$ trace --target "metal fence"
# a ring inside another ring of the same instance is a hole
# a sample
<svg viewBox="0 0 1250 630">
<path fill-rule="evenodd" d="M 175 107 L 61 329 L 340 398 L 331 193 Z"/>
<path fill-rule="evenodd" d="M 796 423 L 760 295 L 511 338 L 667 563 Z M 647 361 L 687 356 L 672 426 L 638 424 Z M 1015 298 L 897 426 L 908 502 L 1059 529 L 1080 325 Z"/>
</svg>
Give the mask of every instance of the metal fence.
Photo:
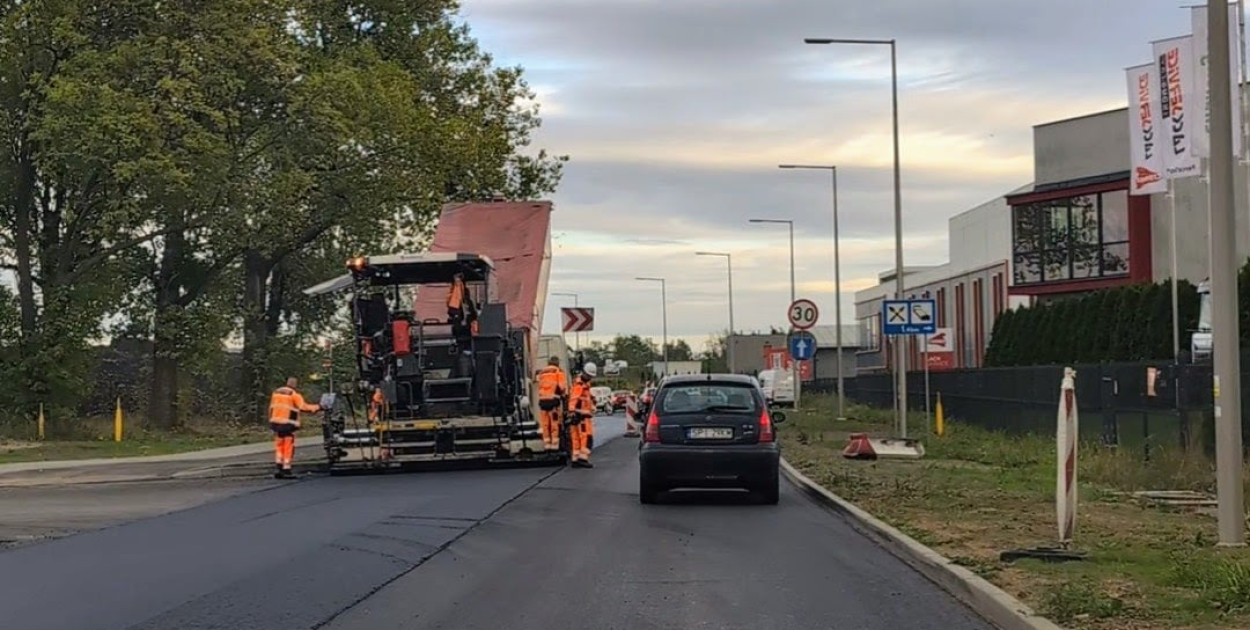
<svg viewBox="0 0 1250 630">
<path fill-rule="evenodd" d="M 1071 365 L 1076 371 L 1076 389 L 1083 438 L 1099 440 L 1106 445 L 1141 446 L 1148 452 L 1155 446 L 1200 449 L 1210 455 L 1213 451 L 1214 435 L 1212 366 L 1208 365 L 1175 365 L 1164 361 Z M 945 416 L 988 429 L 1010 432 L 1054 434 L 1064 365 L 971 369 L 929 373 L 929 404 L 934 407 L 940 396 Z M 844 379 L 848 398 L 862 404 L 883 408 L 893 407 L 893 377 L 887 372 Z M 908 374 L 908 403 L 914 411 L 925 408 L 925 376 L 922 371 Z M 1243 403 L 1242 422 L 1244 441 L 1250 447 L 1250 374 L 1243 374 L 1241 385 Z M 837 383 L 829 378 L 806 385 L 806 391 L 835 392 Z M 1242 357 L 1242 365 L 1248 365 L 1249 355 Z"/>
</svg>

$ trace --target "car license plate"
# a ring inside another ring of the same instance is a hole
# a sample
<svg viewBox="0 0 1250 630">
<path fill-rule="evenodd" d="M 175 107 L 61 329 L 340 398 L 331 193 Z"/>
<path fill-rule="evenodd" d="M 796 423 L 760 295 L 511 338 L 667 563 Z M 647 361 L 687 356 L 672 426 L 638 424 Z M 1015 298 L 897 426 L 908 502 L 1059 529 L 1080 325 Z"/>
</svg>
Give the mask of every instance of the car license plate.
<svg viewBox="0 0 1250 630">
<path fill-rule="evenodd" d="M 692 439 L 733 439 L 733 429 L 720 427 L 696 427 L 688 429 L 688 437 Z"/>
</svg>

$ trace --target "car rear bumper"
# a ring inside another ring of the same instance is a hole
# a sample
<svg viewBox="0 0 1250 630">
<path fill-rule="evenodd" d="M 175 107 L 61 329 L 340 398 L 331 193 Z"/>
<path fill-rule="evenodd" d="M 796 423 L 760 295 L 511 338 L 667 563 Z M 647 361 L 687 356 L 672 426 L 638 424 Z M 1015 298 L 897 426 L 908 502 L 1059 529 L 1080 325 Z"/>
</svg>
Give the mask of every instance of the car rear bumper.
<svg viewBox="0 0 1250 630">
<path fill-rule="evenodd" d="M 677 445 L 647 444 L 640 451 L 639 457 L 641 473 L 645 483 L 667 488 L 691 488 L 748 487 L 765 484 L 775 478 L 779 471 L 780 451 L 775 445 L 739 445 L 708 447 Z"/>
</svg>

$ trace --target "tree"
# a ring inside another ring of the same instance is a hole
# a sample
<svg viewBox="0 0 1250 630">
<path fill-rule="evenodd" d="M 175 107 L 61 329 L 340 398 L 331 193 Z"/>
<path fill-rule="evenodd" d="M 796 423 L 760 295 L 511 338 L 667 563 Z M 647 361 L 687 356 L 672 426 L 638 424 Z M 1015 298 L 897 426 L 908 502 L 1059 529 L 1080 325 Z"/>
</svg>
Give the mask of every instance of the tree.
<svg viewBox="0 0 1250 630">
<path fill-rule="evenodd" d="M 40 399 L 70 405 L 82 388 L 81 375 L 87 373 L 85 343 L 100 332 L 103 319 L 129 291 L 122 279 L 131 268 L 127 255 L 167 233 L 153 215 L 167 165 L 162 143 L 177 132 L 163 127 L 148 93 L 124 87 L 147 65 L 146 50 L 133 42 L 149 23 L 139 1 L 100 2 L 5 3 L 0 23 L 0 122 L 10 143 L 0 160 L 0 264 L 16 273 L 22 382 L 13 402 L 28 410 Z"/>
<path fill-rule="evenodd" d="M 344 11 L 340 2 L 307 2 L 295 25 L 310 72 L 291 94 L 296 119 L 308 123 L 270 144 L 286 184 L 280 204 L 252 203 L 250 237 L 243 255 L 244 350 L 248 389 L 258 393 L 256 411 L 263 412 L 267 358 L 282 327 L 309 335 L 328 314 L 297 296 L 298 262 L 312 255 L 324 271 L 355 253 L 407 248 L 428 239 L 442 203 L 485 198 L 501 193 L 510 198 L 530 198 L 551 192 L 559 181 L 562 158 L 519 156 L 539 122 L 536 108 L 515 106 L 533 97 L 517 69 L 497 69 L 454 18 L 454 2 L 436 1 L 421 3 L 366 2 Z M 324 278 L 302 277 L 308 284 Z M 261 192 L 274 190 L 262 181 Z M 344 155 L 339 147 L 354 147 Z"/>
<path fill-rule="evenodd" d="M 667 357 L 669 361 L 689 361 L 694 360 L 694 352 L 687 342 L 683 338 L 667 344 L 668 350 Z"/>
<path fill-rule="evenodd" d="M 615 359 L 626 361 L 631 366 L 643 366 L 658 359 L 660 355 L 656 346 L 651 339 L 644 339 L 637 335 L 617 335 L 611 343 L 612 353 Z"/>
</svg>

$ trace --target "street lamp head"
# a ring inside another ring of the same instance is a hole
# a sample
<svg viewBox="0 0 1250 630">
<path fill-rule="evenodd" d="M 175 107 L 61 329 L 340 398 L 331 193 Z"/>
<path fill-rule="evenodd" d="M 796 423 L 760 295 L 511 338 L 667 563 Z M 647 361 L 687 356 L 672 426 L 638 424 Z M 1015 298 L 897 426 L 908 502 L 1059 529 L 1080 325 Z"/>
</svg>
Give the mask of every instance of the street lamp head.
<svg viewBox="0 0 1250 630">
<path fill-rule="evenodd" d="M 808 44 L 828 45 L 829 44 L 863 44 L 892 45 L 895 43 L 895 39 L 856 39 L 834 38 L 805 38 L 803 43 Z"/>
<path fill-rule="evenodd" d="M 695 252 L 696 255 L 703 256 L 720 256 L 727 257 L 731 254 L 728 253 L 718 252 L 698 251 L 700 252 Z"/>
<path fill-rule="evenodd" d="M 784 169 L 807 169 L 830 170 L 836 170 L 837 167 L 833 165 L 818 165 L 796 164 L 783 164 L 778 167 Z"/>
<path fill-rule="evenodd" d="M 635 280 L 644 281 L 653 281 L 664 282 L 664 278 L 646 277 L 636 277 Z"/>
</svg>

